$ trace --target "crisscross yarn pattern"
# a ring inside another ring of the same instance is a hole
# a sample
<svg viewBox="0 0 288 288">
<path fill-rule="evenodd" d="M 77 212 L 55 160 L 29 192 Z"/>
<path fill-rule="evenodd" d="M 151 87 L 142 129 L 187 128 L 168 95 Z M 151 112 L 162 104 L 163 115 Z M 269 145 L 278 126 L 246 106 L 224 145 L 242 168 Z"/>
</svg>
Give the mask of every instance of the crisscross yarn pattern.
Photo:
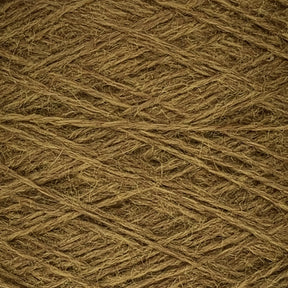
<svg viewBox="0 0 288 288">
<path fill-rule="evenodd" d="M 63 0 L 1 0 L 0 5 L 0 288 L 62 288 L 66 287 L 161 288 L 193 287 L 201 288 L 288 287 L 288 22 L 288 2 L 283 0 Z"/>
</svg>

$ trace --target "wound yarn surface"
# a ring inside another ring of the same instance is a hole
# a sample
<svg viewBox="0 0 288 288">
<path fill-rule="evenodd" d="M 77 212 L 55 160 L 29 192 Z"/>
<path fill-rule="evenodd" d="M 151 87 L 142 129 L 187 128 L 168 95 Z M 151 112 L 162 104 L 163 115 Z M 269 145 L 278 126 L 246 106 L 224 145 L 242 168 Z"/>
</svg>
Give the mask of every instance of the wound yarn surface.
<svg viewBox="0 0 288 288">
<path fill-rule="evenodd" d="M 51 0 L 47 1 L 1 0 L 0 5 L 0 288 L 151 288 L 246 288 L 288 288 L 288 0 L 102 0 Z"/>
</svg>

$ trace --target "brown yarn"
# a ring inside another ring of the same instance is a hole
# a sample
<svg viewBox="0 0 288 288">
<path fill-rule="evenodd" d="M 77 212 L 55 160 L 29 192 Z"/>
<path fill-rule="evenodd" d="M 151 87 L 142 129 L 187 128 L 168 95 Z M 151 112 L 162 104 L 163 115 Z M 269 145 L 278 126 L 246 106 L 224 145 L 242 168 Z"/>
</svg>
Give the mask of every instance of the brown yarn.
<svg viewBox="0 0 288 288">
<path fill-rule="evenodd" d="M 163 288 L 190 287 L 201 288 L 288 287 L 288 44 L 288 0 L 77 0 L 0 1 L 0 263 L 0 288 L 21 287 L 96 287 Z"/>
</svg>

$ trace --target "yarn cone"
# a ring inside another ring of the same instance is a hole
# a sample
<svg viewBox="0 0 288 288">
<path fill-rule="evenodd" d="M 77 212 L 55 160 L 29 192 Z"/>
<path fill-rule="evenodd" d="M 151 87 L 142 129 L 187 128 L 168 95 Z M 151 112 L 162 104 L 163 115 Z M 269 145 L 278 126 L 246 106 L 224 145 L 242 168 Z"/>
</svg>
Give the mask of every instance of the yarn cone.
<svg viewBox="0 0 288 288">
<path fill-rule="evenodd" d="M 0 288 L 276 288 L 288 288 L 288 22 L 288 0 L 36 0 L 1 0 L 0 5 Z"/>
</svg>

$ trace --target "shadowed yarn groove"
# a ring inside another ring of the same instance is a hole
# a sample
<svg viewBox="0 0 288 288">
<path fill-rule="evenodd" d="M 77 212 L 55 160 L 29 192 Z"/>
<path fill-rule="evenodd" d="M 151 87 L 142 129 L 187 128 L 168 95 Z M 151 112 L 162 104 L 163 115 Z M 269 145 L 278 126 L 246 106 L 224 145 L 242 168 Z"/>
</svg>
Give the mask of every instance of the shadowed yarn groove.
<svg viewBox="0 0 288 288">
<path fill-rule="evenodd" d="M 182 287 L 213 288 L 288 288 L 288 2 L 284 0 L 110 0 L 54 0 L 46 1 L 2 0 L 0 4 L 0 288 L 82 288 L 178 288 Z"/>
</svg>

